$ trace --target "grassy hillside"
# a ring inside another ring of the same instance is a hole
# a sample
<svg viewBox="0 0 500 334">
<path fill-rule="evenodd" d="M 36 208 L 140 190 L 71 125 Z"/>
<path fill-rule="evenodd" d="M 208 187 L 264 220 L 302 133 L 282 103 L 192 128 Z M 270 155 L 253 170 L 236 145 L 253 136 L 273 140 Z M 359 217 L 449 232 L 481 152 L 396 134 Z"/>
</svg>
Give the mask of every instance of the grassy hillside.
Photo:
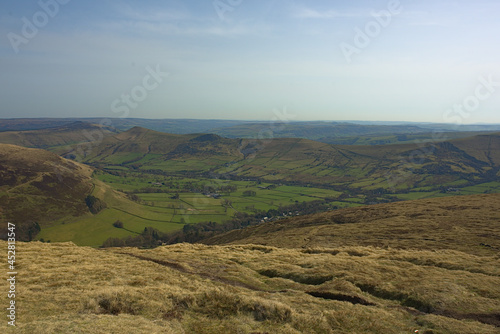
<svg viewBox="0 0 500 334">
<path fill-rule="evenodd" d="M 164 168 L 170 165 L 183 164 L 184 170 L 197 169 L 201 166 L 212 166 L 229 161 L 240 155 L 238 151 L 238 141 L 220 137 L 216 135 L 204 134 L 179 135 L 162 133 L 139 127 L 135 127 L 127 131 L 111 137 L 105 138 L 102 143 L 98 145 L 89 152 L 85 158 L 86 162 L 95 164 L 145 166 L 154 168 L 158 165 L 165 164 Z"/>
<path fill-rule="evenodd" d="M 19 131 L 10 131 L 0 132 L 0 143 L 9 144 L 33 148 L 41 148 L 45 149 L 85 142 L 99 140 L 117 132 L 112 128 L 84 122 L 72 122 L 72 123 L 42 129 Z"/>
<path fill-rule="evenodd" d="M 82 216 L 65 219 L 59 219 L 49 226 L 43 227 L 38 239 L 50 240 L 52 242 L 57 242 L 72 241 L 79 245 L 98 247 L 107 239 L 111 237 L 116 238 L 123 238 L 140 234 L 147 227 L 152 227 L 162 232 L 170 232 L 181 229 L 184 224 L 172 220 L 171 210 L 167 208 L 162 208 L 152 207 L 132 201 L 124 194 L 113 189 L 100 181 L 93 179 L 96 186 L 92 192 L 92 195 L 100 199 L 106 204 L 106 208 L 96 214 L 92 214 L 88 213 Z M 123 228 L 116 228 L 113 224 L 117 221 L 123 222 Z"/>
<path fill-rule="evenodd" d="M 427 333 L 441 334 L 472 333 L 490 334 L 498 333 L 500 306 L 500 281 L 498 267 L 499 256 L 475 256 L 457 251 L 430 251 L 422 249 L 402 250 L 367 247 L 351 247 L 288 249 L 253 245 L 211 246 L 181 244 L 149 250 L 125 249 L 97 250 L 68 243 L 47 244 L 35 243 L 17 243 L 18 261 L 16 295 L 17 329 L 9 332 L 6 320 L 0 324 L 3 333 L 171 333 L 357 333 L 372 334 Z M 8 305 L 7 294 L 2 294 L 2 305 Z M 0 241 L 0 247 L 7 248 L 6 242 Z M 6 279 L 1 286 L 7 292 Z"/>
<path fill-rule="evenodd" d="M 87 180 L 87 189 L 72 185 L 73 177 L 66 181 L 59 170 L 67 167 L 58 167 L 48 164 L 55 156 L 33 165 L 48 166 L 52 173 L 44 169 L 32 175 L 33 170 L 25 167 L 26 163 L 13 163 L 4 174 L 23 176 L 14 182 L 25 182 L 25 186 L 4 184 L 2 194 L 8 200 L 2 208 L 3 220 L 12 219 L 19 221 L 36 220 L 45 226 L 38 237 L 52 241 L 73 241 L 80 245 L 99 245 L 109 237 L 123 237 L 137 235 L 149 226 L 168 232 L 180 229 L 186 224 L 205 222 L 223 223 L 231 220 L 236 213 L 251 214 L 257 221 L 267 216 L 274 219 L 302 212 L 292 206 L 305 202 L 322 209 L 329 209 L 387 202 L 463 194 L 494 193 L 500 191 L 500 135 L 494 134 L 421 145 L 349 146 L 332 145 L 299 138 L 279 138 L 267 141 L 244 139 L 230 139 L 208 134 L 179 135 L 162 133 L 137 127 L 125 132 L 108 136 L 103 140 L 89 145 L 84 161 L 97 168 L 93 178 Z M 101 212 L 89 216 L 84 200 L 94 186 L 91 195 L 103 200 L 107 207 Z M 124 229 L 113 228 L 113 223 L 119 220 L 124 224 Z M 65 199 L 73 204 L 61 205 Z M 25 181 L 23 174 L 31 175 Z M 122 192 L 130 193 L 128 198 Z"/>
<path fill-rule="evenodd" d="M 395 185 L 408 188 L 427 186 L 467 179 L 481 178 L 491 171 L 498 172 L 500 161 L 497 157 L 500 143 L 500 134 L 492 135 L 472 137 L 465 139 L 419 145 L 409 144 L 378 146 L 334 146 L 301 139 L 275 139 L 256 152 L 250 162 L 242 161 L 240 167 L 231 171 L 243 175 L 258 175 L 268 179 L 301 180 L 308 182 L 319 182 L 335 184 L 347 182 L 353 185 L 357 182 L 361 188 L 387 188 L 387 178 L 408 174 L 404 181 Z M 364 179 L 371 184 L 363 186 Z M 446 182 L 436 181 L 439 176 Z"/>
<path fill-rule="evenodd" d="M 9 222 L 15 223 L 19 229 L 37 222 L 42 229 L 37 238 L 54 242 L 71 240 L 82 245 L 100 246 L 108 237 L 124 237 L 137 235 L 147 227 L 152 226 L 163 232 L 169 232 L 183 227 L 177 222 L 172 222 L 167 209 L 154 208 L 131 201 L 126 195 L 113 189 L 101 181 L 93 177 L 94 170 L 87 166 L 63 158 L 44 150 L 26 148 L 12 145 L 0 144 L 0 210 L 1 238 L 5 237 L 5 225 Z M 104 204 L 101 210 L 93 214 L 86 202 L 87 195 L 92 195 Z M 125 230 L 112 226 L 118 219 L 125 223 Z"/>
<path fill-rule="evenodd" d="M 403 249 L 454 250 L 477 255 L 496 255 L 500 250 L 500 194 L 489 194 L 487 195 L 458 196 L 401 202 L 343 209 L 312 215 L 291 218 L 263 224 L 245 229 L 232 231 L 209 239 L 203 242 L 209 244 L 258 244 L 270 246 L 293 248 L 297 247 L 306 248 L 356 246 L 368 246 Z"/>
<path fill-rule="evenodd" d="M 52 221 L 66 217 L 76 217 L 88 213 L 88 208 L 85 202 L 85 197 L 92 191 L 93 185 L 91 177 L 92 170 L 88 167 L 62 158 L 52 153 L 42 150 L 25 148 L 12 145 L 0 144 L 0 218 L 3 225 L 8 221 L 23 224 L 35 221 L 42 226 L 47 225 Z"/>
</svg>

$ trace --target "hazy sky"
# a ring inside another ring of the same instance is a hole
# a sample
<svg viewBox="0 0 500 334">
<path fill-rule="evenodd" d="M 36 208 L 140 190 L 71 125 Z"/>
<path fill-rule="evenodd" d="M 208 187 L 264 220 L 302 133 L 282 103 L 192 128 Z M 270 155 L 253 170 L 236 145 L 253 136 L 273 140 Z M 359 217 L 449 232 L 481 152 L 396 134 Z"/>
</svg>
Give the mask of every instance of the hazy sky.
<svg viewBox="0 0 500 334">
<path fill-rule="evenodd" d="M 265 120 L 273 118 L 275 110 L 286 110 L 292 120 L 393 120 L 476 123 L 481 122 L 500 123 L 500 2 L 496 0 L 442 0 L 360 1 L 224 0 L 173 1 L 165 0 L 122 1 L 100 0 L 2 1 L 0 12 L 0 117 L 96 117 L 255 119 Z"/>
</svg>

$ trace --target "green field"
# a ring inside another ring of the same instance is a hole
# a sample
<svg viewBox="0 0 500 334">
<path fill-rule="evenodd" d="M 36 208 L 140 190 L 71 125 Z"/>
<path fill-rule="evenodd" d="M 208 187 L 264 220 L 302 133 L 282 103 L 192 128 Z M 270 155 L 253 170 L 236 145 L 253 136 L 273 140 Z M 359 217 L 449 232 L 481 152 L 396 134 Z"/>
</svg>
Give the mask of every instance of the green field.
<svg viewBox="0 0 500 334">
<path fill-rule="evenodd" d="M 139 172 L 124 171 L 119 169 L 123 174 L 115 175 L 102 171 L 95 171 L 94 177 L 116 190 L 131 193 L 138 197 L 135 201 L 124 201 L 107 193 L 102 196 L 108 207 L 96 215 L 88 215 L 75 221 L 69 219 L 54 222 L 51 226 L 43 229 L 37 238 L 45 241 L 58 242 L 71 240 L 79 245 L 98 246 L 110 237 L 122 238 L 139 234 L 147 227 L 152 227 L 162 232 L 170 232 L 181 229 L 184 225 L 210 221 L 220 223 L 231 220 L 236 212 L 254 213 L 282 207 L 301 202 L 308 202 L 338 197 L 341 193 L 333 190 L 310 187 L 279 185 L 254 181 L 232 181 L 201 178 L 197 179 L 178 176 L 161 176 Z M 344 207 L 355 206 L 363 201 L 359 198 L 332 203 L 332 206 Z M 190 187 L 201 189 L 212 188 L 214 193 L 207 194 L 185 190 Z M 117 228 L 112 225 L 118 220 L 123 223 L 123 228 Z M 232 191 L 216 190 L 216 188 L 233 187 Z M 115 173 L 118 169 L 114 169 L 110 172 Z M 249 191 L 253 196 L 247 196 Z M 94 195 L 99 196 L 95 190 Z"/>
</svg>

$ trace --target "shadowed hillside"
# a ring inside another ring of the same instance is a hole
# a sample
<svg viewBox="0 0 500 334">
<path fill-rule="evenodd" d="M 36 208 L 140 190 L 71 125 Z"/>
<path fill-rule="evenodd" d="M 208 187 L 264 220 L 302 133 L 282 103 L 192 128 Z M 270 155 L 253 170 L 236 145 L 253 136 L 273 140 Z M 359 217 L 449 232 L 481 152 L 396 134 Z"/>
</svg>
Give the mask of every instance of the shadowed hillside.
<svg viewBox="0 0 500 334">
<path fill-rule="evenodd" d="M 0 201 L 1 223 L 9 221 L 18 224 L 23 224 L 35 221 L 42 225 L 65 216 L 79 216 L 89 212 L 85 202 L 85 198 L 93 188 L 91 176 L 92 170 L 88 167 L 62 158 L 52 153 L 38 149 L 30 149 L 12 145 L 0 144 Z"/>
</svg>

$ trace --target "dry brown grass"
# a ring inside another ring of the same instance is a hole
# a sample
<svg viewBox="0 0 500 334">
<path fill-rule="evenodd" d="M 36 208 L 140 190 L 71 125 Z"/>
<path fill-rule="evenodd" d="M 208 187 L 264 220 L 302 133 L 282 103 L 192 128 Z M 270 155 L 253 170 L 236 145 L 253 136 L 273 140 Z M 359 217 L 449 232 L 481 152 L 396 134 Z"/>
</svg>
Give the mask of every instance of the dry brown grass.
<svg viewBox="0 0 500 334">
<path fill-rule="evenodd" d="M 287 249 L 255 245 L 212 246 L 182 244 L 158 248 L 153 250 L 125 249 L 96 250 L 71 244 L 46 244 L 36 243 L 18 243 L 18 280 L 17 284 L 18 326 L 16 332 L 25 333 L 286 333 L 412 333 L 417 329 L 424 333 L 499 333 L 493 324 L 500 313 L 499 257 L 471 255 L 456 251 L 414 251 L 357 247 Z M 6 321 L 2 321 L 0 331 L 5 332 Z M 5 294 L 1 300 L 4 305 L 7 301 Z M 6 242 L 0 242 L 0 247 L 6 248 Z M 459 262 L 460 268 L 452 267 Z"/>
<path fill-rule="evenodd" d="M 278 221 L 240 230 L 236 230 L 207 240 L 206 244 L 244 244 L 248 243 L 293 248 L 298 247 L 307 248 L 316 247 L 367 246 L 412 249 L 437 250 L 444 249 L 455 250 L 478 255 L 491 255 L 498 254 L 500 250 L 500 194 L 489 194 L 487 195 L 459 196 L 400 202 L 339 210 Z"/>
</svg>

